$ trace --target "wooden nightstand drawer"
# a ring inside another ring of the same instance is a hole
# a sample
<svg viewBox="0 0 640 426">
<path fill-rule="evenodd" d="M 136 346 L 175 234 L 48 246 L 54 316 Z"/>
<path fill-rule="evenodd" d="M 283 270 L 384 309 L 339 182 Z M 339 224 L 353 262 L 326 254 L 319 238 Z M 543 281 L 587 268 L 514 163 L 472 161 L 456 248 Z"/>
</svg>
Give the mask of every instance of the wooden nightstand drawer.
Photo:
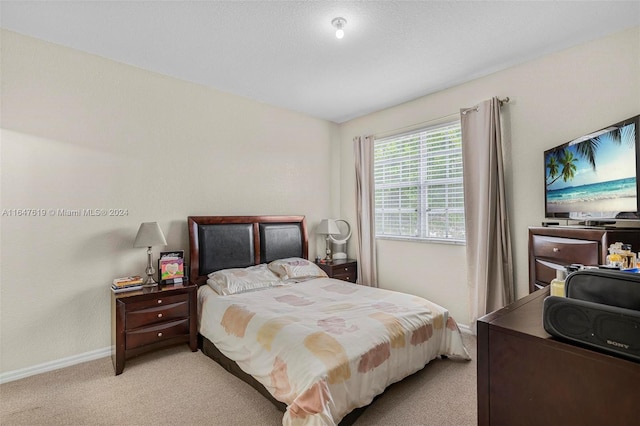
<svg viewBox="0 0 640 426">
<path fill-rule="evenodd" d="M 184 335 L 189 333 L 189 319 L 185 318 L 180 320 L 162 323 L 154 326 L 146 327 L 131 331 L 127 331 L 125 337 L 127 350 L 168 339 L 174 337 Z"/>
<path fill-rule="evenodd" d="M 357 261 L 349 259 L 343 260 L 335 260 L 329 263 L 318 263 L 317 265 L 326 272 L 329 277 L 332 278 L 350 282 L 355 283 L 357 278 Z"/>
<path fill-rule="evenodd" d="M 336 267 L 333 270 L 333 278 L 351 282 L 355 282 L 357 274 L 357 268 L 355 264 L 347 264 L 349 265 Z"/>
<path fill-rule="evenodd" d="M 347 274 L 335 275 L 333 278 L 341 280 L 346 281 L 353 283 L 355 283 L 356 279 L 356 274 L 354 273 L 352 274 Z"/>
<path fill-rule="evenodd" d="M 146 300 L 131 302 L 127 302 L 126 309 L 127 307 L 127 312 L 131 312 L 156 307 L 161 307 L 181 302 L 188 302 L 188 293 L 166 296 L 159 294 L 156 297 Z"/>
<path fill-rule="evenodd" d="M 132 311 L 127 310 L 126 317 L 126 330 L 130 330 L 145 326 L 176 319 L 187 318 L 189 314 L 189 305 L 188 300 L 178 302 L 167 305 L 154 306 L 149 308 Z"/>
</svg>

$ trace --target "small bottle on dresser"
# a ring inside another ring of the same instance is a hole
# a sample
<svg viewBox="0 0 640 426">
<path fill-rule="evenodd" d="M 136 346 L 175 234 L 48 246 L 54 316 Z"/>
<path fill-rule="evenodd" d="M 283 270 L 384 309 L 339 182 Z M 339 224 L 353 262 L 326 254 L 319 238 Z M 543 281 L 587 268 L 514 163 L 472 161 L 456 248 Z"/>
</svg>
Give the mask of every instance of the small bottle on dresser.
<svg viewBox="0 0 640 426">
<path fill-rule="evenodd" d="M 550 295 L 553 296 L 565 297 L 565 279 L 567 274 L 565 270 L 557 269 L 556 272 L 556 278 L 553 279 L 550 284 L 551 289 L 550 291 Z"/>
</svg>

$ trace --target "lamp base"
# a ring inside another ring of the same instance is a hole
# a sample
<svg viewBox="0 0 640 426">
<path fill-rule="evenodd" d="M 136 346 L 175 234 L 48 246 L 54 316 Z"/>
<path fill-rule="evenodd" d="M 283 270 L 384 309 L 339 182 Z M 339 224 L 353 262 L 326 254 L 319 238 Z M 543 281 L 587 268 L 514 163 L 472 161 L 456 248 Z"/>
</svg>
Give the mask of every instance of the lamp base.
<svg viewBox="0 0 640 426">
<path fill-rule="evenodd" d="M 146 281 L 142 284 L 143 288 L 147 288 L 157 287 L 158 283 L 154 280 L 153 276 L 155 273 L 155 269 L 153 268 L 152 261 L 152 254 L 151 247 L 148 247 L 147 253 L 148 257 L 148 264 L 146 270 L 147 277 Z"/>
<path fill-rule="evenodd" d="M 324 259 L 325 261 L 325 262 L 329 263 L 332 262 L 332 254 L 330 246 L 329 237 L 329 235 L 327 235 L 326 240 L 326 247 L 325 251 L 326 255 Z"/>
<path fill-rule="evenodd" d="M 154 278 L 150 275 L 149 274 L 146 280 L 142 285 L 143 288 L 157 287 L 158 285 L 158 283 L 153 279 Z"/>
</svg>

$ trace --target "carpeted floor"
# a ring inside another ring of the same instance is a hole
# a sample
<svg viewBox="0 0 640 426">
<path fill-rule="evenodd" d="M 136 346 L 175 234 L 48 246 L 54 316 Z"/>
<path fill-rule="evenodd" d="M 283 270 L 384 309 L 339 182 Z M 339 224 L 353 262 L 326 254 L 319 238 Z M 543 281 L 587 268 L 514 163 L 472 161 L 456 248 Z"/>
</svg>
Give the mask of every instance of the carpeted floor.
<svg viewBox="0 0 640 426">
<path fill-rule="evenodd" d="M 127 361 L 123 375 L 115 376 L 110 358 L 104 358 L 0 385 L 0 422 L 3 426 L 18 425 L 276 425 L 281 424 L 282 414 L 268 401 L 252 388 L 230 374 L 200 352 L 192 353 L 185 344 L 137 357 Z M 412 425 L 464 426 L 477 424 L 476 370 L 476 338 L 464 333 L 465 344 L 473 359 L 469 362 L 436 359 L 419 372 L 392 386 L 366 410 L 356 422 L 355 426 L 376 425 Z"/>
</svg>

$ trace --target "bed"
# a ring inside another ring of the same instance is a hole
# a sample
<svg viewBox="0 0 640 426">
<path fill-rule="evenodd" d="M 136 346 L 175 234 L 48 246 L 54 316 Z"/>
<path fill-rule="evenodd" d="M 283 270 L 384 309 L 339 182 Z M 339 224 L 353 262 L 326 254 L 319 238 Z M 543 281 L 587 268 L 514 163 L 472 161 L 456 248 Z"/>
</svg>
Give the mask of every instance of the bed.
<svg viewBox="0 0 640 426">
<path fill-rule="evenodd" d="M 202 351 L 232 373 L 251 385 L 284 412 L 283 425 L 322 425 L 351 424 L 363 410 L 390 385 L 420 370 L 430 361 L 438 356 L 466 360 L 470 359 L 456 323 L 447 310 L 425 299 L 407 294 L 353 284 L 330 278 L 308 258 L 308 240 L 305 216 L 190 216 L 188 220 L 191 280 L 198 285 L 198 325 Z"/>
</svg>

